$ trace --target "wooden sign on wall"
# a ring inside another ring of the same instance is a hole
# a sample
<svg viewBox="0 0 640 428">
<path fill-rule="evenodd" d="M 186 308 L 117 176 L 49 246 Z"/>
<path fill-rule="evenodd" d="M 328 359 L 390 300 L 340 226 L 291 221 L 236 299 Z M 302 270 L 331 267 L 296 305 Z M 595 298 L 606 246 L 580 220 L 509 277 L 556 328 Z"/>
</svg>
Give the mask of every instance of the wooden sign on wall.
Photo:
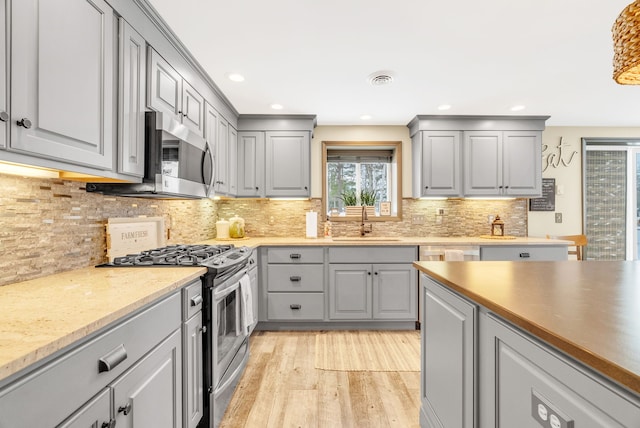
<svg viewBox="0 0 640 428">
<path fill-rule="evenodd" d="M 538 198 L 531 198 L 529 201 L 529 211 L 555 211 L 555 178 L 542 178 L 542 197 Z"/>
</svg>

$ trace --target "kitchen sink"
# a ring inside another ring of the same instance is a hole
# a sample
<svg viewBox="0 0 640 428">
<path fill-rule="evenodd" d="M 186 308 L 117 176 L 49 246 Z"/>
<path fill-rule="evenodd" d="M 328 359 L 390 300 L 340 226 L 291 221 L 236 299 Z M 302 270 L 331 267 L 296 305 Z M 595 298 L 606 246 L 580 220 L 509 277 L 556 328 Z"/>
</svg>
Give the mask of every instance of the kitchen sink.
<svg viewBox="0 0 640 428">
<path fill-rule="evenodd" d="M 374 242 L 378 242 L 382 241 L 386 242 L 393 241 L 400 241 L 402 238 L 390 237 L 335 237 L 331 239 L 336 242 L 367 242 L 365 241 Z"/>
</svg>

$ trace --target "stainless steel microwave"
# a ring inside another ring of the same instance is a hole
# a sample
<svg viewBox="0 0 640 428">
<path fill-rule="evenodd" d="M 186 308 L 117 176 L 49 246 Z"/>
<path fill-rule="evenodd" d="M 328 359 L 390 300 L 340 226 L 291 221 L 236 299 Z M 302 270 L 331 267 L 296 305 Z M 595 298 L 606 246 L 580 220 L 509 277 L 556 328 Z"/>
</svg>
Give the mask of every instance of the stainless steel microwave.
<svg viewBox="0 0 640 428">
<path fill-rule="evenodd" d="M 145 112 L 145 173 L 142 183 L 87 183 L 86 188 L 87 192 L 97 192 L 111 195 L 153 198 L 203 198 L 211 196 L 214 173 L 214 153 L 205 139 L 171 117 L 159 112 Z"/>
</svg>

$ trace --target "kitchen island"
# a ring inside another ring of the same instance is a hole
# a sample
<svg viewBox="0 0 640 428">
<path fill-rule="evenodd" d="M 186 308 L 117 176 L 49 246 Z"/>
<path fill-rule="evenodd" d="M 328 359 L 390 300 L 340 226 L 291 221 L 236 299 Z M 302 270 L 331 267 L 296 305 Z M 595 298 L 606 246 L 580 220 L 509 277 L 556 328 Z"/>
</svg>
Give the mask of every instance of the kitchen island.
<svg viewBox="0 0 640 428">
<path fill-rule="evenodd" d="M 413 265 L 421 272 L 420 281 L 425 304 L 423 308 L 421 421 L 422 427 L 455 426 L 471 427 L 516 426 L 526 427 L 551 426 L 565 427 L 596 426 L 640 426 L 640 262 L 579 262 L 417 262 Z"/>
</svg>

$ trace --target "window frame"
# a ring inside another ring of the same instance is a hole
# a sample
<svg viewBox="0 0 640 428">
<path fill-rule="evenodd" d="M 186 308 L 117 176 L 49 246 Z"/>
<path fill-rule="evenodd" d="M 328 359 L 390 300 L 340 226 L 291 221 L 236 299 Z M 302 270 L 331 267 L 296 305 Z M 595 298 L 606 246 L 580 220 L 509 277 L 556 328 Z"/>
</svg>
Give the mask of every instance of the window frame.
<svg viewBox="0 0 640 428">
<path fill-rule="evenodd" d="M 327 202 L 328 198 L 327 191 L 327 154 L 328 150 L 340 147 L 352 150 L 375 150 L 383 148 L 388 148 L 392 149 L 394 154 L 392 164 L 395 164 L 396 173 L 395 182 L 391 183 L 392 193 L 397 209 L 396 215 L 386 216 L 370 216 L 367 221 L 372 222 L 395 221 L 402 221 L 402 141 L 322 141 L 322 215 L 325 220 L 327 219 Z M 348 222 L 357 221 L 361 221 L 360 216 L 335 216 L 330 218 L 331 221 Z"/>
</svg>

